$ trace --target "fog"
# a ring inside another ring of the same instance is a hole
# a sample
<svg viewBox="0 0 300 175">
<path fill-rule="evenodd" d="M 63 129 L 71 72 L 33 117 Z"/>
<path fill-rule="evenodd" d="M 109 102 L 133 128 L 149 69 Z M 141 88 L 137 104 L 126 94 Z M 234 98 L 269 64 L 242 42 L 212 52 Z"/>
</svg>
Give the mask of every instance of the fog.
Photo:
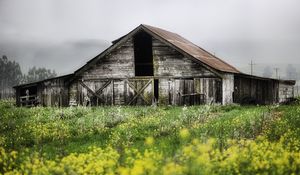
<svg viewBox="0 0 300 175">
<path fill-rule="evenodd" d="M 256 64 L 255 73 L 259 74 L 266 64 L 275 67 L 280 67 L 283 75 L 286 64 L 300 65 L 300 18 L 300 1 L 296 0 L 216 0 L 166 0 L 162 1 L 156 0 L 130 0 L 126 1 L 118 0 L 103 1 L 99 0 L 28 0 L 24 1 L 14 0 L 0 0 L 0 55 L 6 55 L 11 59 L 18 61 L 21 65 L 23 71 L 27 71 L 32 66 L 44 67 L 56 70 L 58 74 L 71 73 L 109 46 L 111 41 L 129 32 L 140 24 L 147 24 L 158 27 L 177 33 L 214 54 L 245 72 L 250 70 L 249 64 L 252 59 Z"/>
</svg>

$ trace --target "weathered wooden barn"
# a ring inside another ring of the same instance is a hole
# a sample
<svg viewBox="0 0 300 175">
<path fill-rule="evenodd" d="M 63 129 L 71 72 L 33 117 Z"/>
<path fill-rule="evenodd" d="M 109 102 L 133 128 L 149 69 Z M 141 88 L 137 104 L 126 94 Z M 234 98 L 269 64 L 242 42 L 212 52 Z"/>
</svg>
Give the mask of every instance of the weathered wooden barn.
<svg viewBox="0 0 300 175">
<path fill-rule="evenodd" d="M 93 106 L 104 105 L 150 105 L 155 103 L 166 105 L 189 105 L 219 103 L 223 104 L 238 103 L 270 104 L 284 101 L 293 96 L 293 87 L 296 81 L 286 81 L 249 75 L 242 73 L 229 64 L 177 34 L 158 28 L 147 25 L 141 25 L 136 28 L 124 36 L 112 42 L 111 46 L 81 67 L 72 74 L 28 84 L 16 86 L 16 101 L 19 106 L 37 105 L 48 106 L 58 106 L 89 105 Z"/>
</svg>

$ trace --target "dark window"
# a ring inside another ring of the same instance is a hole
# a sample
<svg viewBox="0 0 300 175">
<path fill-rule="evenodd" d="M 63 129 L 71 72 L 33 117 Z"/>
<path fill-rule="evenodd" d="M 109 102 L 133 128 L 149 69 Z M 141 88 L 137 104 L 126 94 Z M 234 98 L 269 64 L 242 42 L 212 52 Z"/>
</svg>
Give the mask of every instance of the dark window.
<svg viewBox="0 0 300 175">
<path fill-rule="evenodd" d="M 29 96 L 36 95 L 37 95 L 37 86 L 32 86 L 24 88 L 21 89 L 20 96 L 24 96 L 31 95 Z"/>
<path fill-rule="evenodd" d="M 134 47 L 135 67 L 135 75 L 138 76 L 153 76 L 153 63 L 152 44 L 152 37 L 148 34 L 144 32 L 138 32 L 134 37 Z"/>
</svg>

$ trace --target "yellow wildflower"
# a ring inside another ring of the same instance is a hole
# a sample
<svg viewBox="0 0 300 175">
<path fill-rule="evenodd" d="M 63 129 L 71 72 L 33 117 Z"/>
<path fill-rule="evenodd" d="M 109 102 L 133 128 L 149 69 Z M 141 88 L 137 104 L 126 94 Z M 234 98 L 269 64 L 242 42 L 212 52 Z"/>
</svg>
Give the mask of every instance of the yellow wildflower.
<svg viewBox="0 0 300 175">
<path fill-rule="evenodd" d="M 154 138 L 152 137 L 147 137 L 145 140 L 145 144 L 149 146 L 153 145 L 154 143 Z"/>
<path fill-rule="evenodd" d="M 185 128 L 183 129 L 181 129 L 179 133 L 180 137 L 183 139 L 188 139 L 190 136 L 189 130 Z"/>
</svg>

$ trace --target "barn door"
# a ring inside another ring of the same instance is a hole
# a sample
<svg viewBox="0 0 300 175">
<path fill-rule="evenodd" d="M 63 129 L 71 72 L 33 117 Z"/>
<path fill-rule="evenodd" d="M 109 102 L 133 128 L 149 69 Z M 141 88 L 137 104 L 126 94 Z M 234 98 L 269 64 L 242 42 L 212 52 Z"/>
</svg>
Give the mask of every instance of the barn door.
<svg viewBox="0 0 300 175">
<path fill-rule="evenodd" d="M 154 97 L 154 79 L 148 78 L 140 79 L 142 78 L 137 78 L 133 79 L 126 79 L 125 82 L 125 98 L 126 96 L 125 103 L 127 105 L 151 105 L 153 101 Z"/>
<path fill-rule="evenodd" d="M 181 93 L 181 101 L 182 105 L 194 105 L 198 103 L 197 97 L 195 93 L 194 92 L 194 80 L 192 79 L 185 79 L 187 80 L 182 81 L 181 86 L 183 93 L 182 95 Z"/>
<path fill-rule="evenodd" d="M 78 91 L 81 92 L 79 96 L 79 100 L 81 105 L 88 106 L 108 105 L 112 105 L 114 103 L 113 96 L 114 98 L 114 93 L 113 88 L 114 80 L 102 80 L 94 82 L 89 82 L 79 81 L 80 88 L 82 88 L 83 89 Z"/>
<path fill-rule="evenodd" d="M 84 106 L 112 105 L 152 105 L 156 93 L 158 99 L 158 93 L 159 92 L 155 92 L 155 88 L 158 91 L 158 82 L 151 78 L 133 78 L 135 79 L 112 80 L 83 81 L 79 81 L 79 85 L 78 90 L 79 94 L 77 98 L 80 104 Z"/>
<path fill-rule="evenodd" d="M 186 106 L 193 105 L 197 105 L 205 103 L 205 93 L 203 89 L 204 88 L 203 83 L 204 82 L 199 80 L 201 79 L 175 79 L 173 82 L 173 86 L 170 87 L 172 87 L 173 95 L 172 99 L 173 103 L 171 104 L 182 105 L 188 105 Z"/>
</svg>

